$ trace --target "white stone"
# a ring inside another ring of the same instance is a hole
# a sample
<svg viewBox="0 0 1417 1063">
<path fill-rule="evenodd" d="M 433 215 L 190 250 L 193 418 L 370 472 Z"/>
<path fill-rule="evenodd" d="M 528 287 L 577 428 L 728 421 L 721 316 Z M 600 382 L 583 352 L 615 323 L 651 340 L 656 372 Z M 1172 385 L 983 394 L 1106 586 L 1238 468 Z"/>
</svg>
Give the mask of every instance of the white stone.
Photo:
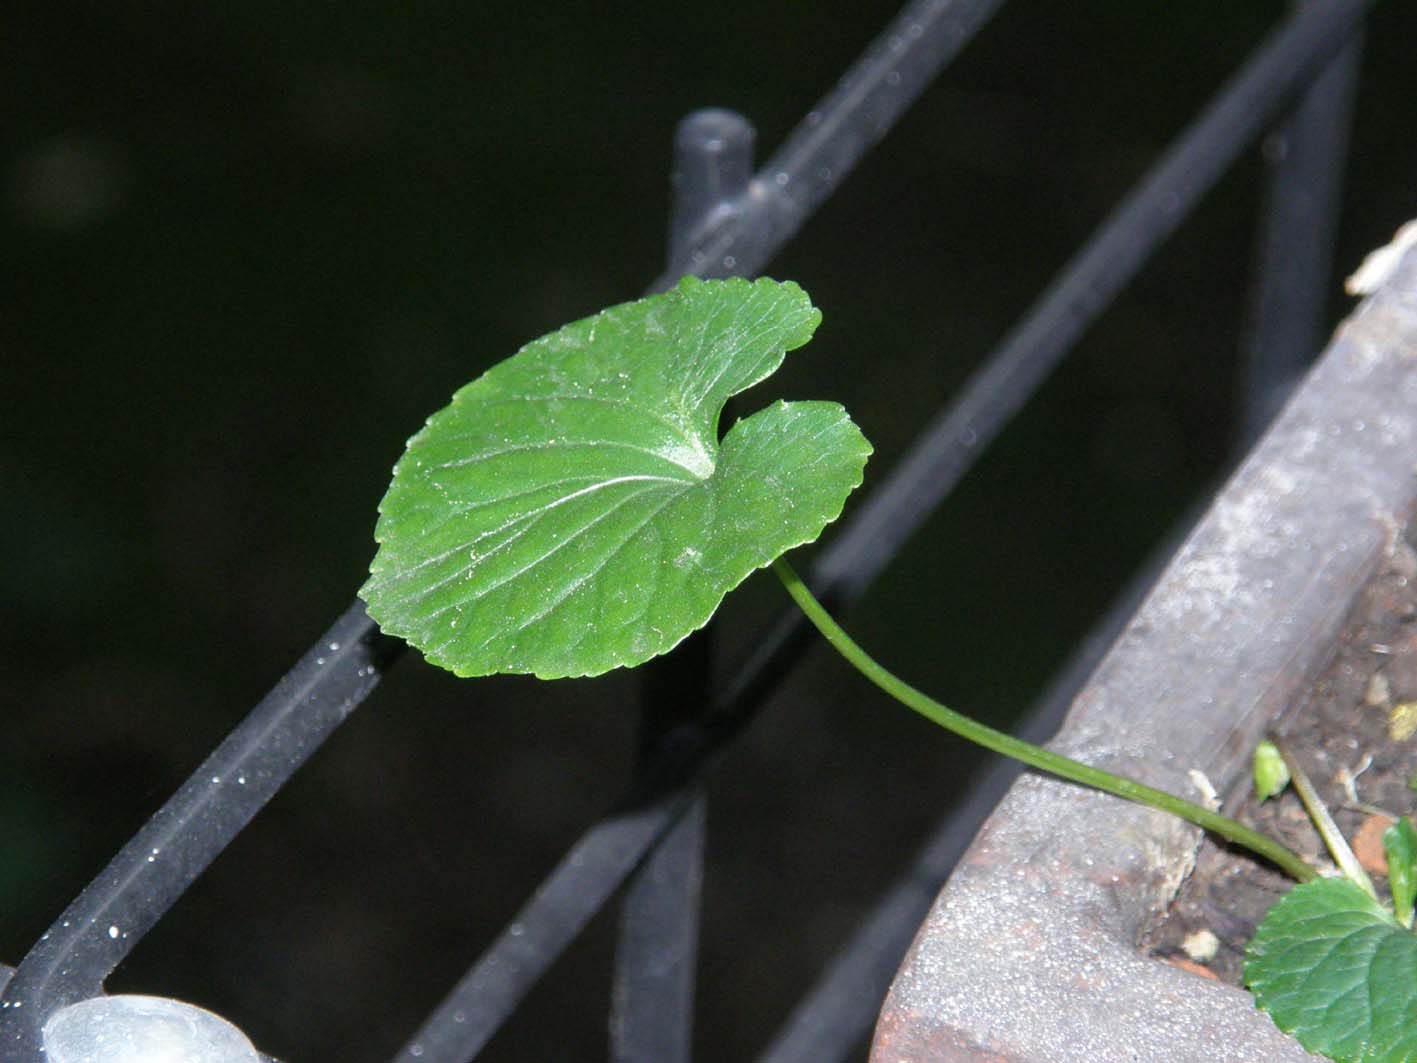
<svg viewBox="0 0 1417 1063">
<path fill-rule="evenodd" d="M 1367 295 L 1377 290 L 1395 270 L 1407 250 L 1417 244 L 1417 221 L 1411 221 L 1402 226 L 1389 244 L 1368 254 L 1357 271 L 1346 280 L 1345 288 L 1349 295 Z"/>
<path fill-rule="evenodd" d="M 120 995 L 94 998 L 60 1009 L 49 1018 L 42 1033 L 48 1063 L 259 1063 L 260 1058 L 249 1040 L 235 1026 L 208 1010 L 167 998 L 137 995 Z"/>
</svg>

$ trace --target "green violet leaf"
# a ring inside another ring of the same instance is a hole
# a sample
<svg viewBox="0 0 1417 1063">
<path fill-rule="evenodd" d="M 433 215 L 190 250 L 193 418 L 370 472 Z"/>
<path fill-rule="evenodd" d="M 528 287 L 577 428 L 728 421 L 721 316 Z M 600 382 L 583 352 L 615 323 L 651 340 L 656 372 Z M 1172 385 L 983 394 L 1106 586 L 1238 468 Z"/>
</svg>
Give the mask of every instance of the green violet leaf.
<svg viewBox="0 0 1417 1063">
<path fill-rule="evenodd" d="M 662 654 L 707 622 L 727 591 L 789 549 L 815 539 L 860 482 L 870 446 L 839 404 L 778 401 L 737 423 L 719 440 L 717 423 L 726 400 L 775 372 L 786 353 L 808 342 L 821 316 L 795 283 L 685 280 L 672 291 L 608 309 L 536 340 L 465 387 L 411 439 L 382 502 L 375 537 L 380 544 L 361 594 L 383 631 L 405 638 L 432 662 L 462 675 L 529 673 L 548 678 L 598 674 Z"/>
<path fill-rule="evenodd" d="M 1318 879 L 1296 887 L 1270 910 L 1247 949 L 1244 975 L 1259 1008 L 1269 1013 L 1280 1029 L 1293 1035 L 1307 1049 L 1341 1063 L 1397 1063 L 1417 1058 L 1417 935 L 1397 924 L 1391 913 L 1347 879 Z"/>
<path fill-rule="evenodd" d="M 1412 928 L 1414 899 L 1417 895 L 1417 833 L 1408 817 L 1403 817 L 1385 831 L 1382 837 L 1388 868 L 1388 881 L 1397 920 L 1403 927 Z"/>
</svg>

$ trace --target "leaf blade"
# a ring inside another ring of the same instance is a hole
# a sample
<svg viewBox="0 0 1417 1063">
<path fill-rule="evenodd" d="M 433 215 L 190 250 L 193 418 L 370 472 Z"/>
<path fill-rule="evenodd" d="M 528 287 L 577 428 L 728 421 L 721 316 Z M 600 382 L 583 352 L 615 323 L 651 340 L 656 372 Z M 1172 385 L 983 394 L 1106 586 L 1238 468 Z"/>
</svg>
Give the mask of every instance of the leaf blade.
<svg viewBox="0 0 1417 1063">
<path fill-rule="evenodd" d="M 1417 936 L 1398 925 L 1390 913 L 1352 882 L 1342 879 L 1320 879 L 1296 887 L 1268 913 L 1246 952 L 1245 977 L 1259 1007 L 1270 1015 L 1280 1029 L 1295 1036 L 1305 1048 L 1341 1063 L 1392 1063 L 1417 1058 L 1417 965 Z"/>
<path fill-rule="evenodd" d="M 362 594 L 384 631 L 406 638 L 431 661 L 464 676 L 523 671 L 548 678 L 599 673 L 665 652 L 706 622 L 728 590 L 790 548 L 815 539 L 860 481 L 869 446 L 841 407 L 830 403 L 779 403 L 737 423 L 719 444 L 716 430 L 724 401 L 776 371 L 788 351 L 808 341 L 821 317 L 798 286 L 765 280 L 708 282 L 687 278 L 670 293 L 616 307 L 542 337 L 466 386 L 410 440 L 379 510 L 378 550 Z"/>
</svg>

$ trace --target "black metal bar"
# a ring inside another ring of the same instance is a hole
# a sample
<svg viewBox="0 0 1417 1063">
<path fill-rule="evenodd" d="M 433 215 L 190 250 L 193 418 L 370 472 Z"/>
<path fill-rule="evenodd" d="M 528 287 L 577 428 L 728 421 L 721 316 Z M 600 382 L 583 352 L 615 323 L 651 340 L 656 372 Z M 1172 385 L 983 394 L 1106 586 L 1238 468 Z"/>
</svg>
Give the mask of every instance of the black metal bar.
<svg viewBox="0 0 1417 1063">
<path fill-rule="evenodd" d="M 1057 365 L 1070 347 L 1128 283 L 1237 156 L 1257 136 L 1318 68 L 1352 37 L 1374 0 L 1314 0 L 1286 19 L 1257 49 L 1201 114 L 1094 233 L 965 387 L 959 398 L 929 424 L 915 446 L 846 529 L 823 552 L 818 571 L 825 585 L 853 596 L 897 552 L 919 524 L 921 516 L 933 510 Z"/>
<path fill-rule="evenodd" d="M 793 1011 L 759 1059 L 759 1063 L 841 1063 L 870 1035 L 886 992 L 908 948 L 942 886 L 979 829 L 1023 769 L 1017 762 L 985 753 L 986 759 L 971 779 L 963 797 L 943 815 L 907 869 L 874 906 L 816 984 Z M 1192 509 L 1141 564 L 1013 730 L 1017 736 L 1038 745 L 1055 735 L 1074 699 L 1128 623 L 1200 514 Z"/>
<path fill-rule="evenodd" d="M 682 120 L 676 130 L 671 177 L 672 194 L 668 246 L 668 265 L 689 256 L 696 240 L 701 240 L 727 222 L 732 216 L 752 177 L 755 131 L 746 118 L 736 112 L 720 109 L 704 109 L 691 113 Z"/>
<path fill-rule="evenodd" d="M 704 275 L 750 272 L 785 243 L 867 150 L 883 135 L 939 69 L 962 47 L 1003 0 L 914 0 L 817 109 L 811 112 L 768 167 L 772 174 L 765 186 L 778 190 L 769 197 L 751 191 L 707 218 L 707 225 L 671 234 L 671 252 L 693 262 L 667 271 L 649 290 L 663 290 L 685 273 Z M 363 622 L 344 630 L 347 643 L 366 643 L 377 635 L 377 627 L 365 616 L 362 603 L 357 603 L 340 623 L 358 613 Z M 738 263 L 725 254 L 712 270 L 705 247 L 734 245 L 740 228 L 753 234 L 750 248 L 745 242 Z M 684 197 L 712 196 L 712 186 L 696 187 L 693 182 L 703 175 L 686 175 Z M 337 690 L 316 677 L 307 690 L 311 699 L 327 698 Z M 35 952 L 53 953 L 61 927 L 58 923 Z M 0 1013 L 0 1044 L 16 1021 Z M 21 977 L 7 991 L 28 992 L 29 979 Z M 154 923 L 186 886 L 181 886 L 154 916 Z M 38 1029 L 39 1021 L 31 1010 L 21 1025 Z M 299 665 L 276 689 L 281 690 L 303 666 Z M 124 941 L 129 949 L 137 942 L 132 932 Z M 370 674 L 376 680 L 391 659 Z M 723 168 L 720 175 L 732 179 L 731 168 Z M 124 851 L 137 845 L 146 835 L 142 833 Z M 104 874 L 108 875 L 123 857 L 122 853 Z M 781 211 L 785 220 L 772 220 Z M 307 660 L 320 655 L 312 650 Z"/>
<path fill-rule="evenodd" d="M 406 646 L 377 632 L 368 619 L 362 603 L 356 602 L 229 736 L 73 902 L 24 959 L 5 988 L 0 1009 L 0 1057 L 7 1063 L 41 1063 L 43 1022 L 57 1008 L 102 994 L 105 978 L 306 759 L 364 699 Z"/>
<path fill-rule="evenodd" d="M 622 904 L 610 1016 L 612 1059 L 618 1063 L 687 1063 L 691 1060 L 698 935 L 707 803 L 701 789 L 696 788 L 686 812 L 653 849 L 629 881 Z"/>
<path fill-rule="evenodd" d="M 663 291 L 685 274 L 713 277 L 756 274 L 830 195 L 857 163 L 889 130 L 924 89 L 1001 6 L 1004 0 L 912 0 L 797 127 L 752 181 L 745 195 L 722 211 L 686 245 L 678 243 L 666 273 L 651 287 Z"/>
<path fill-rule="evenodd" d="M 841 607 L 855 601 L 951 491 L 1008 420 L 1044 380 L 1085 327 L 1100 314 L 1221 173 L 1301 84 L 1304 75 L 1339 49 L 1357 31 L 1374 0 L 1322 0 L 1290 16 L 1265 42 L 1067 265 L 967 384 L 962 394 L 927 425 L 889 475 L 821 549 L 808 575 L 814 591 L 828 606 Z M 724 702 L 741 710 L 769 691 L 814 639 L 799 611 L 789 608 L 757 644 L 753 660 L 739 674 Z"/>
<path fill-rule="evenodd" d="M 690 1059 L 706 813 L 705 799 L 700 792 L 687 813 L 651 852 L 629 881 L 621 906 L 610 1019 L 611 1057 L 616 1063 L 688 1063 Z M 670 260 L 706 229 L 743 194 L 752 175 L 754 129 L 743 116 L 724 110 L 704 110 L 688 115 L 677 128 L 671 180 Z M 679 727 L 702 716 L 709 706 L 712 683 L 712 623 L 668 657 L 650 663 L 643 672 L 640 763 L 645 768 L 653 764 Z"/>
<path fill-rule="evenodd" d="M 721 256 L 717 272 L 748 272 L 783 244 L 872 144 L 882 136 L 943 63 L 953 56 L 1002 0 L 974 0 L 951 5 L 950 0 L 919 0 L 911 4 L 817 110 L 810 113 L 773 162 L 773 206 L 756 206 L 748 223 L 755 235 L 751 251 L 745 249 L 740 265 L 729 255 Z M 196 820 L 163 813 L 191 801 L 205 764 L 71 907 L 34 950 L 6 991 L 7 999 L 36 1000 L 58 992 L 49 1006 L 0 1010 L 0 1042 L 36 1047 L 43 1020 L 55 1006 L 101 991 L 102 980 L 138 939 L 136 928 L 120 939 L 123 951 L 99 947 L 97 956 L 113 956 L 113 963 L 95 975 L 106 959 L 67 967 L 64 958 L 80 949 L 80 934 L 62 924 L 69 914 L 104 894 L 106 907 L 126 896 L 114 892 L 112 875 L 120 863 L 147 852 L 143 844 L 152 830 L 176 830 L 167 843 L 183 849 L 201 834 L 189 829 Z M 748 215 L 729 205 L 698 230 L 675 232 L 670 247 L 694 260 L 686 269 L 670 269 L 650 290 L 662 290 L 684 273 L 714 274 L 699 244 L 716 241 L 730 247 L 736 240 L 731 230 Z M 358 601 L 337 625 L 348 644 L 370 644 L 380 636 Z M 158 908 L 151 908 L 144 933 L 246 822 L 242 820 Z M 332 672 L 310 678 L 304 690 L 311 703 L 338 694 L 338 677 Z M 218 758 L 233 740 L 257 724 L 265 701 L 210 759 Z M 51 973 L 38 973 L 47 966 L 74 972 L 61 992 Z M 682 195 L 693 198 L 713 191 L 693 185 L 699 175 L 689 175 Z M 313 649 L 270 696 L 284 689 L 308 661 L 321 655 Z M 397 652 L 370 670 L 370 690 Z M 788 223 L 764 225 L 779 210 L 793 214 Z M 222 801 L 203 805 L 217 818 L 225 816 Z M 365 696 L 359 694 L 349 703 L 348 712 Z M 739 197 L 739 205 L 756 198 L 750 194 Z M 307 756 L 319 742 L 302 751 Z"/>
<path fill-rule="evenodd" d="M 697 792 L 684 768 L 698 763 L 690 757 L 686 764 L 676 764 L 680 784 L 663 786 L 656 797 L 646 799 L 637 793 L 590 828 L 567 853 L 517 915 L 454 988 L 395 1059 L 402 1063 L 449 1063 L 474 1059 L 549 967 L 591 919 L 608 902 L 645 855 L 696 801 Z"/>
<path fill-rule="evenodd" d="M 1250 394 L 1264 394 L 1274 385 L 1291 383 L 1296 372 L 1323 344 L 1323 293 L 1328 279 L 1348 126 L 1361 49 L 1358 40 L 1347 46 L 1305 93 L 1283 130 L 1286 158 L 1274 163 L 1265 250 L 1266 279 L 1260 298 Z M 1020 769 L 997 759 L 966 797 L 945 817 L 904 878 L 883 898 L 810 995 L 797 1008 L 762 1057 L 762 1063 L 827 1063 L 841 1059 L 869 1033 L 885 989 L 935 893 L 979 826 Z M 1080 686 L 1130 616 L 1177 542 L 1172 538 L 1119 597 L 1031 717 L 1022 734 L 1034 742 L 1049 734 Z M 851 548 L 853 541 L 864 546 L 868 532 L 849 525 L 824 553 L 815 577 L 828 595 L 854 597 L 837 576 L 844 571 L 872 578 L 876 569 Z M 952 488 L 983 444 L 973 424 L 958 438 L 961 466 L 947 485 Z M 1171 193 L 1156 169 L 1112 219 L 1116 220 L 1152 186 L 1163 197 Z M 1221 110 L 1217 102 L 1167 157 L 1172 160 L 1191 142 L 1202 142 L 1207 117 Z M 1282 392 L 1256 413 L 1261 429 L 1282 399 Z M 1049 289 L 1060 312 L 1068 279 L 1066 274 Z M 1087 248 L 1072 260 L 1074 268 L 1087 265 Z M 1169 235 L 1169 229 L 1156 229 L 1153 244 Z M 1012 349 L 1006 341 L 989 366 Z M 1191 185 L 1196 200 L 1209 182 Z M 1028 319 L 1012 336 L 1029 335 Z M 1046 295 L 1032 316 L 1049 309 Z M 1106 234 L 1106 225 L 1090 245 L 1098 245 Z M 1231 92 L 1243 82 L 1236 77 Z"/>
<path fill-rule="evenodd" d="M 670 267 L 648 290 L 664 291 L 684 275 L 723 276 L 754 272 L 783 245 L 1003 0 L 914 0 L 816 109 L 810 112 L 764 170 L 736 197 L 722 198 L 751 156 L 752 133 L 736 126 L 729 112 L 711 111 L 679 131 L 698 161 L 677 157 Z M 722 711 L 715 722 L 674 731 L 676 746 L 660 758 L 656 776 L 670 781 L 636 788 L 647 797 L 627 799 L 633 811 L 615 813 L 591 829 L 551 874 L 513 922 L 522 932 L 501 934 L 395 1058 L 401 1063 L 455 1063 L 477 1055 L 539 977 L 695 800 L 691 776 L 716 747 L 737 731 L 768 684 L 747 683 L 716 701 Z M 636 853 L 630 864 L 603 858 L 606 846 Z M 738 252 L 713 255 L 704 249 L 738 247 Z M 529 926 L 548 932 L 528 936 Z"/>
<path fill-rule="evenodd" d="M 9 1060 L 37 1047 L 37 1030 L 52 1007 L 100 991 L 103 978 L 309 753 L 366 695 L 403 646 L 379 637 L 358 604 L 331 631 L 330 642 L 361 647 L 361 653 L 331 651 L 325 674 L 308 674 L 321 654 L 313 650 L 57 922 L 6 987 L 0 1030 Z M 823 127 L 819 135 L 793 139 L 768 167 L 770 187 L 756 180 L 752 191 L 780 203 L 763 217 L 783 212 L 778 224 L 754 224 L 744 209 L 690 250 L 691 268 L 671 272 L 754 271 L 796 228 L 927 81 L 910 62 L 910 43 L 941 24 L 958 47 L 996 4 L 956 5 L 952 22 L 897 21 L 905 33 L 861 69 L 869 78 L 845 82 L 809 125 Z M 991 413 L 995 432 L 1037 381 L 1098 310 L 1134 273 L 1144 254 L 1131 227 L 1150 230 L 1152 245 L 1166 235 L 1227 160 L 1224 147 L 1193 159 L 1179 149 L 1170 155 L 1174 196 L 1144 195 L 1171 186 L 1161 179 L 1143 186 L 1075 261 L 1078 267 L 1044 297 L 1039 312 L 1014 334 L 1004 353 L 1033 346 L 1032 356 L 971 386 L 966 397 L 988 393 L 987 383 L 1006 385 L 1006 396 L 988 396 L 974 416 L 937 421 L 932 437 L 955 441 L 957 451 L 972 452 L 987 440 L 981 413 Z M 1227 95 L 1240 98 L 1206 116 L 1214 127 L 1193 129 L 1200 150 L 1207 138 L 1247 140 L 1257 114 L 1265 119 L 1315 62 L 1330 53 L 1365 13 L 1372 0 L 1331 0 L 1297 16 L 1248 67 Z M 652 801 L 601 823 L 568 859 L 575 866 L 600 865 L 601 904 L 669 823 L 693 801 L 672 786 Z M 909 532 L 893 519 L 902 508 L 923 516 L 961 475 L 936 454 L 933 460 L 904 466 L 893 482 L 932 480 L 934 489 L 903 507 L 888 495 L 861 513 L 898 530 L 896 541 L 876 542 L 874 574 Z M 724 719 L 690 760 L 696 764 L 743 720 L 740 698 L 731 698 Z M 840 584 L 837 596 L 850 599 L 871 577 L 856 571 L 854 585 L 820 565 L 817 580 Z M 212 799 L 236 771 L 252 785 L 235 798 Z M 1051 316 L 1052 342 L 1023 343 Z M 574 903 L 563 911 L 565 929 L 584 925 Z M 840 116 L 857 115 L 834 132 L 826 118 L 838 104 Z M 907 14 L 938 13 L 949 4 L 912 4 Z M 749 694 L 764 673 L 750 671 L 738 691 Z M 847 557 L 843 536 L 823 561 Z M 772 194 L 771 187 L 793 190 L 785 200 Z M 529 985 L 536 975 L 524 970 L 517 980 Z M 755 234 L 741 243 L 739 231 Z"/>
<path fill-rule="evenodd" d="M 755 237 L 736 264 L 731 255 L 720 256 L 717 272 L 749 272 L 779 248 L 914 98 L 938 68 L 953 56 L 1002 0 L 972 0 L 951 5 L 950 0 L 919 0 L 909 5 L 887 33 L 848 74 L 818 110 L 811 112 L 774 160 L 772 187 L 791 190 L 747 212 L 731 205 L 711 218 L 707 230 L 672 234 L 670 246 L 694 260 L 688 268 L 671 269 L 649 290 L 663 290 L 684 273 L 713 274 L 700 244 L 716 241 L 730 247 L 736 238 L 731 231 L 746 219 Z M 49 1007 L 0 1011 L 0 1040 L 38 1047 L 43 1018 L 64 1001 L 57 998 Z M 79 947 L 61 919 L 21 966 L 37 971 L 57 955 L 60 969 L 64 955 Z M 367 642 L 380 636 L 358 601 L 340 622 L 359 616 L 344 633 L 346 644 Z M 164 818 L 161 811 L 106 869 L 105 877 L 130 853 L 143 854 L 142 840 L 161 822 L 190 828 L 190 820 Z M 312 702 L 336 693 L 335 674 L 313 679 L 306 692 Z M 6 991 L 8 998 L 31 994 L 29 977 L 17 977 Z M 189 879 L 152 913 L 151 926 L 190 883 Z M 74 987 L 88 980 L 96 993 L 112 965 L 94 977 L 75 975 Z M 794 215 L 789 223 L 768 225 L 764 220 L 785 209 Z M 78 908 L 103 879 L 102 875 L 70 908 Z M 372 687 L 393 656 L 370 672 Z M 700 195 L 691 175 L 682 195 Z M 739 205 L 765 198 L 750 192 L 738 198 Z M 304 661 L 276 687 L 279 692 L 302 668 Z M 186 800 L 183 788 L 162 811 Z M 264 702 L 236 733 L 252 725 L 264 706 Z M 219 847 L 192 873 L 192 880 L 214 857 Z M 136 945 L 137 935 L 130 931 L 126 948 Z M 75 1000 L 92 993 L 74 988 Z M 35 975 L 48 987 L 50 975 Z M 185 844 L 182 836 L 174 835 L 173 843 Z M 360 702 L 362 694 L 349 704 L 350 710 Z M 320 656 L 314 649 L 305 660 Z M 27 1063 L 18 1055 L 13 1063 Z"/>
<path fill-rule="evenodd" d="M 1345 163 L 1362 50 L 1361 34 L 1357 34 L 1305 91 L 1280 126 L 1264 140 L 1264 153 L 1268 168 L 1266 197 L 1244 355 L 1239 444 L 1243 452 L 1271 422 L 1290 390 L 1326 341 L 1326 317 Z"/>
<path fill-rule="evenodd" d="M 1273 32 L 1200 117 L 1095 234 L 966 388 L 963 397 L 932 421 L 882 487 L 877 489 L 820 556 L 811 580 L 837 606 L 854 600 L 958 481 L 980 451 L 1055 366 L 1064 351 L 1134 275 L 1148 254 L 1171 232 L 1244 145 L 1252 141 L 1309 74 L 1346 42 L 1374 0 L 1316 0 Z M 421 1057 L 448 1063 L 472 1060 L 532 986 L 690 804 L 689 780 L 706 769 L 713 754 L 748 721 L 762 696 L 789 667 L 808 639 L 799 615 L 783 615 L 728 691 L 716 699 L 719 710 L 696 734 L 685 736 L 679 761 L 665 766 L 665 785 L 634 805 L 633 824 L 617 813 L 588 831 L 518 915 L 518 925 L 539 924 L 536 949 L 519 947 L 504 933 L 486 952 L 397 1057 L 398 1063 L 413 1063 Z M 728 243 L 745 256 L 742 262 L 695 260 L 693 272 L 756 267 L 761 245 Z M 745 198 L 751 203 L 761 190 L 761 173 Z M 731 217 L 725 227 L 736 232 L 747 213 Z M 657 285 L 678 279 L 672 269 Z"/>
<path fill-rule="evenodd" d="M 972 778 L 964 796 L 937 825 L 899 879 L 877 901 L 815 985 L 794 1010 L 760 1058 L 760 1063 L 837 1063 L 850 1057 L 872 1030 L 884 996 L 912 940 L 946 879 L 981 825 L 1022 770 L 1017 763 L 982 753 L 988 760 Z M 1017 734 L 1030 741 L 1042 741 L 1054 733 L 1076 689 L 1045 697 Z"/>
</svg>

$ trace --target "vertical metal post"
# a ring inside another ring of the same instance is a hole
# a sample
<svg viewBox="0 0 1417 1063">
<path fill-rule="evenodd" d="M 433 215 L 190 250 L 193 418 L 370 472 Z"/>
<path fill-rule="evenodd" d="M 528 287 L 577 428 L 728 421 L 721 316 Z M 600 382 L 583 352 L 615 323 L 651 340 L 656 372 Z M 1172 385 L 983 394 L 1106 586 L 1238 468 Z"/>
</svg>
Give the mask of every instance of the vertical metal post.
<svg viewBox="0 0 1417 1063">
<path fill-rule="evenodd" d="M 1341 202 L 1342 183 L 1362 48 L 1361 35 L 1356 35 L 1297 99 L 1295 106 L 1263 143 L 1268 182 L 1245 345 L 1238 444 L 1246 450 L 1265 429 L 1300 376 L 1327 340 L 1326 309 L 1331 293 L 1332 257 Z"/>
<path fill-rule="evenodd" d="M 686 1063 L 690 1060 L 706 804 L 701 793 L 683 818 L 649 854 L 629 882 L 622 907 L 614 976 L 611 1022 L 612 1059 L 617 1063 Z M 743 117 L 727 111 L 705 110 L 688 115 L 676 131 L 668 260 L 673 263 L 703 230 L 736 209 L 752 175 L 753 128 Z M 680 726 L 705 714 L 711 702 L 711 628 L 694 635 L 671 656 L 651 664 L 642 686 L 641 765 L 653 763 L 675 742 Z"/>
<path fill-rule="evenodd" d="M 1004 0 L 909 0 L 837 83 L 807 114 L 761 169 L 751 191 L 729 217 L 714 213 L 714 222 L 686 244 L 670 243 L 673 254 L 665 275 L 654 283 L 659 290 L 687 272 L 714 277 L 756 274 L 826 200 L 939 74 L 1003 5 Z"/>
<path fill-rule="evenodd" d="M 683 260 L 694 243 L 742 212 L 742 199 L 753 176 L 754 129 L 746 119 L 737 113 L 720 109 L 705 109 L 690 113 L 681 121 L 676 131 L 671 178 L 671 200 L 667 261 L 670 265 Z"/>
</svg>

